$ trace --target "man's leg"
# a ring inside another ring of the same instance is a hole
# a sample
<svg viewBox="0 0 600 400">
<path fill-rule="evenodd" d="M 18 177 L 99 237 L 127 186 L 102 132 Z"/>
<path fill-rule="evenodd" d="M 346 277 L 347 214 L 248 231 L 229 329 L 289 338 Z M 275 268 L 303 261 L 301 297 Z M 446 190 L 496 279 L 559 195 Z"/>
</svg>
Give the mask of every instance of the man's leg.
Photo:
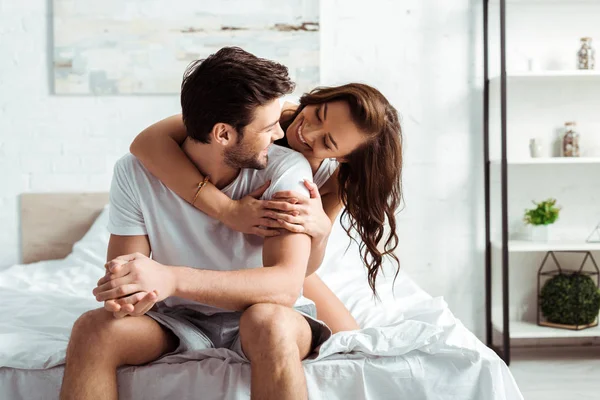
<svg viewBox="0 0 600 400">
<path fill-rule="evenodd" d="M 154 360 L 166 353 L 175 349 L 177 341 L 171 333 L 167 333 L 159 324 L 149 317 L 145 316 L 115 319 L 112 314 L 103 309 L 97 309 L 85 313 L 75 322 L 67 350 L 65 371 L 60 396 L 60 400 L 75 399 L 79 400 L 96 399 L 118 400 L 116 368 L 122 365 L 140 365 Z"/>
<path fill-rule="evenodd" d="M 285 400 L 307 399 L 306 379 L 301 361 L 311 352 L 312 331 L 307 321 L 300 313 L 290 308 L 272 304 L 256 304 L 245 311 L 240 320 L 240 338 L 243 350 L 251 363 L 251 399 L 256 400 L 266 400 L 270 399 Z"/>
</svg>

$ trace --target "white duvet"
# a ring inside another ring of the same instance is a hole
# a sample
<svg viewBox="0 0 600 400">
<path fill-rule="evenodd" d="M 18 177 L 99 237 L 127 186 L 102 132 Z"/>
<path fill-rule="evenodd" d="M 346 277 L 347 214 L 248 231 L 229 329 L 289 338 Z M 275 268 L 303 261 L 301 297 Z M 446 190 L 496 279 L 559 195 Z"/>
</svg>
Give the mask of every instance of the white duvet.
<svg viewBox="0 0 600 400">
<path fill-rule="evenodd" d="M 366 281 L 366 275 L 355 244 L 348 246 L 349 242 L 338 221 L 331 236 L 325 260 L 319 274 L 349 308 L 363 329 L 359 331 L 338 333 L 322 346 L 318 358 L 304 361 L 310 399 L 389 399 L 518 400 L 522 397 L 505 363 L 484 345 L 453 316 L 442 298 L 432 298 L 424 292 L 404 273 L 399 274 L 392 294 L 392 274 L 380 277 L 378 284 L 381 302 L 374 301 Z M 82 240 L 75 245 L 73 253 L 63 260 L 48 261 L 27 265 L 17 265 L 0 270 L 0 399 L 53 399 L 58 397 L 66 348 L 72 324 L 83 312 L 100 306 L 90 293 L 102 273 L 108 238 L 106 209 Z M 250 366 L 226 349 L 212 349 L 197 353 L 197 360 L 179 364 L 161 364 L 122 368 L 119 372 L 119 388 L 121 399 L 193 398 L 212 399 L 249 399 Z"/>
</svg>

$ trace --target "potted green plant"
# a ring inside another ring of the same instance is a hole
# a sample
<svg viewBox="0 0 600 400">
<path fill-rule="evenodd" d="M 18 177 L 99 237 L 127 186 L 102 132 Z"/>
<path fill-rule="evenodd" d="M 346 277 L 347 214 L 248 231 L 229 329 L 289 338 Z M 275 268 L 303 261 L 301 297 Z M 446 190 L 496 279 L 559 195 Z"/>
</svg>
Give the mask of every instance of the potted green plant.
<svg viewBox="0 0 600 400">
<path fill-rule="evenodd" d="M 535 208 L 525 210 L 524 221 L 526 224 L 531 225 L 531 240 L 536 241 L 548 241 L 548 226 L 554 223 L 558 219 L 561 208 L 556 205 L 556 199 L 550 198 L 540 202 L 533 201 Z"/>
</svg>

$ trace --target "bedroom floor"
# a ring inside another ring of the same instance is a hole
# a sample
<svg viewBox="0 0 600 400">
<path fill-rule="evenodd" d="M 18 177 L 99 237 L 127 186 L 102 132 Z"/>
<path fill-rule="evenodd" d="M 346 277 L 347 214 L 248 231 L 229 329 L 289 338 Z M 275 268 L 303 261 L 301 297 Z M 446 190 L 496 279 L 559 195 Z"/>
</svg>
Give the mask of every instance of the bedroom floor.
<svg viewBox="0 0 600 400">
<path fill-rule="evenodd" d="M 510 368 L 526 400 L 596 400 L 600 398 L 600 346 L 592 347 L 578 347 L 530 348 L 513 349 L 513 355 Z"/>
</svg>

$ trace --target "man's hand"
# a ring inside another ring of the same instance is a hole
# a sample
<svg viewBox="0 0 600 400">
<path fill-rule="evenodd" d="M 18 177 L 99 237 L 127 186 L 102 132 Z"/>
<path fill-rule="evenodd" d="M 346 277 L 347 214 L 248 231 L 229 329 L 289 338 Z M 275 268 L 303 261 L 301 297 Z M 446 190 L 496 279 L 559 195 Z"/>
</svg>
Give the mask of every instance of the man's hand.
<svg viewBox="0 0 600 400">
<path fill-rule="evenodd" d="M 175 279 L 169 267 L 163 265 L 140 253 L 135 253 L 118 257 L 107 263 L 107 274 L 98 281 L 98 286 L 92 291 L 98 301 L 119 300 L 116 303 L 122 306 L 125 301 L 126 310 L 132 309 L 127 305 L 134 305 L 155 291 L 156 298 L 153 302 L 161 301 L 173 294 L 175 290 Z M 142 296 L 139 292 L 146 292 L 147 294 Z"/>
<path fill-rule="evenodd" d="M 126 316 L 141 316 L 151 309 L 157 301 L 158 297 L 158 293 L 154 291 L 149 293 L 143 292 L 139 292 L 133 295 L 117 300 L 106 300 L 104 306 L 105 310 L 112 312 L 115 318 L 122 318 Z"/>
<path fill-rule="evenodd" d="M 104 302 L 104 309 L 112 313 L 115 318 L 119 319 L 128 316 L 141 316 L 151 309 L 158 300 L 158 291 L 149 292 L 145 292 L 140 292 L 121 298 L 117 300 L 111 299 Z M 111 274 L 110 268 L 114 268 L 118 265 L 126 264 L 127 262 L 124 257 L 120 257 L 105 264 L 106 276 L 110 276 Z"/>
</svg>

